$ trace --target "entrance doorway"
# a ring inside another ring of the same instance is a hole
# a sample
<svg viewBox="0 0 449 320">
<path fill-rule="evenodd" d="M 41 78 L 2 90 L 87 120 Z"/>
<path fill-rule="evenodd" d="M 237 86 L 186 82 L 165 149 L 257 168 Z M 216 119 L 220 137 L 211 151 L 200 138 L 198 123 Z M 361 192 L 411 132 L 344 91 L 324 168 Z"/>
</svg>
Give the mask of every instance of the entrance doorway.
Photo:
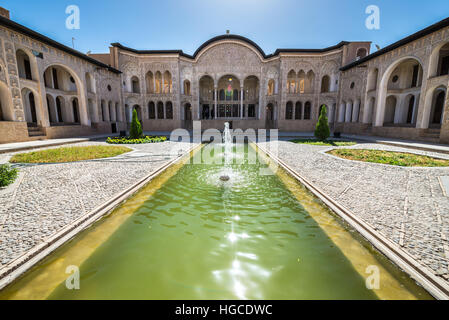
<svg viewBox="0 0 449 320">
<path fill-rule="evenodd" d="M 184 128 L 188 130 L 193 130 L 193 124 L 192 111 L 192 107 L 188 102 L 184 107 Z"/>
<path fill-rule="evenodd" d="M 265 124 L 266 129 L 275 129 L 277 128 L 277 124 L 276 117 L 275 109 L 274 105 L 270 103 L 270 104 L 267 105 L 266 110 L 266 126 Z"/>
</svg>

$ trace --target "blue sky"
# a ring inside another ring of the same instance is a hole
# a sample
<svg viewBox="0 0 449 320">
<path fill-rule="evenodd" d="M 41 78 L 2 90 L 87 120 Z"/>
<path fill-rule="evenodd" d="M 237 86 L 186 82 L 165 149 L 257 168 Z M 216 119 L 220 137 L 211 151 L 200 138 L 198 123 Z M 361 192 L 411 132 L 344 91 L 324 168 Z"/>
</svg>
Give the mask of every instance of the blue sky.
<svg viewBox="0 0 449 320">
<path fill-rule="evenodd" d="M 449 0 L 315 0 L 311 1 L 299 0 L 129 0 L 42 0 L 36 1 L 26 0 L 2 0 L 0 5 L 10 10 L 12 19 L 51 38 L 68 46 L 72 45 L 72 37 L 76 37 L 75 48 L 81 52 L 108 52 L 109 43 L 116 42 L 138 49 L 180 49 L 187 53 L 191 54 L 203 43 L 214 36 L 224 34 L 228 28 L 232 33 L 245 36 L 256 42 L 267 54 L 274 52 L 277 48 L 322 48 L 334 45 L 342 40 L 351 41 L 363 40 L 370 41 L 383 47 L 449 16 Z M 81 30 L 68 30 L 65 26 L 66 15 L 65 10 L 68 5 L 79 5 L 81 16 Z M 381 26 L 380 30 L 368 30 L 365 26 L 365 8 L 370 5 L 376 5 L 380 8 Z"/>
</svg>

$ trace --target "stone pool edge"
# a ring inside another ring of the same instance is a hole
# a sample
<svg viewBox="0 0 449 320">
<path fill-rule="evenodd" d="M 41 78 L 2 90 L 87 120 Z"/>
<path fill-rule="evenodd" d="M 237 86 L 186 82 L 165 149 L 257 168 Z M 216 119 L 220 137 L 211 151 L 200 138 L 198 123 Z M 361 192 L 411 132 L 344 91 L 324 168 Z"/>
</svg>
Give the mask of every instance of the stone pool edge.
<svg viewBox="0 0 449 320">
<path fill-rule="evenodd" d="M 375 247 L 390 260 L 416 281 L 434 297 L 440 300 L 449 300 L 449 285 L 434 275 L 435 274 L 423 266 L 405 251 L 395 244 L 390 240 L 378 232 L 370 225 L 355 215 L 349 210 L 329 196 L 322 190 L 314 185 L 284 162 L 280 158 L 269 151 L 258 143 L 253 143 L 271 159 L 279 165 L 303 185 L 341 218 L 358 232 L 370 243 Z"/>
<path fill-rule="evenodd" d="M 184 153 L 169 161 L 163 164 L 155 170 L 129 187 L 114 196 L 88 213 L 80 217 L 38 245 L 29 250 L 0 269 L 0 291 L 12 283 L 49 255 L 83 231 L 91 226 L 100 219 L 106 216 L 129 198 L 135 194 L 151 181 L 192 152 L 201 147 L 202 143 L 195 143 Z"/>
</svg>

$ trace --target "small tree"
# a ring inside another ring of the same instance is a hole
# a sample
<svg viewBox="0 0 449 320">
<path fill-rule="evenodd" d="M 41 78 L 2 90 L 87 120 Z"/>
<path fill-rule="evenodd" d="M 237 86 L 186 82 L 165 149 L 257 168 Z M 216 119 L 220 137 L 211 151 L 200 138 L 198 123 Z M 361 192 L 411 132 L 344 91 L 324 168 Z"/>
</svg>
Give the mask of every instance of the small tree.
<svg viewBox="0 0 449 320">
<path fill-rule="evenodd" d="M 317 139 L 321 141 L 324 141 L 328 139 L 330 135 L 330 129 L 328 123 L 327 113 L 327 109 L 325 105 L 323 105 L 322 108 L 318 121 L 315 132 L 314 134 Z"/>
<path fill-rule="evenodd" d="M 130 138 L 133 139 L 138 139 L 142 137 L 143 136 L 143 132 L 141 124 L 138 119 L 137 111 L 135 108 L 133 111 L 132 121 L 130 131 Z"/>
</svg>

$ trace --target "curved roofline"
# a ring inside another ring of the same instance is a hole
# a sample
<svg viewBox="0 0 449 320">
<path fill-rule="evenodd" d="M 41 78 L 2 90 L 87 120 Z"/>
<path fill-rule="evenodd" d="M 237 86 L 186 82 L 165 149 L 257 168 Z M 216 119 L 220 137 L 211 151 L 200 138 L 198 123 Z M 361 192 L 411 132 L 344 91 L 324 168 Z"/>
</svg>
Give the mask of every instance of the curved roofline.
<svg viewBox="0 0 449 320">
<path fill-rule="evenodd" d="M 225 34 L 227 35 L 223 35 L 217 36 L 203 43 L 195 52 L 192 58 L 196 58 L 200 52 L 208 46 L 215 42 L 219 42 L 223 40 L 238 40 L 246 43 L 252 46 L 260 53 L 263 58 L 266 58 L 267 56 L 263 50 L 256 43 L 249 39 L 245 37 L 237 35 L 231 34 Z"/>
<path fill-rule="evenodd" d="M 197 49 L 193 55 L 186 54 L 181 50 L 138 50 L 124 46 L 119 43 L 112 43 L 111 46 L 134 53 L 139 54 L 178 54 L 184 57 L 195 60 L 200 53 L 202 51 L 210 45 L 216 42 L 227 40 L 236 40 L 244 42 L 255 48 L 259 52 L 261 56 L 265 59 L 271 58 L 277 56 L 281 53 L 323 53 L 334 50 L 339 49 L 343 46 L 350 43 L 346 41 L 343 41 L 334 46 L 322 49 L 278 49 L 272 54 L 267 55 L 260 46 L 253 41 L 245 37 L 239 35 L 231 34 L 217 36 L 205 42 Z"/>
</svg>

